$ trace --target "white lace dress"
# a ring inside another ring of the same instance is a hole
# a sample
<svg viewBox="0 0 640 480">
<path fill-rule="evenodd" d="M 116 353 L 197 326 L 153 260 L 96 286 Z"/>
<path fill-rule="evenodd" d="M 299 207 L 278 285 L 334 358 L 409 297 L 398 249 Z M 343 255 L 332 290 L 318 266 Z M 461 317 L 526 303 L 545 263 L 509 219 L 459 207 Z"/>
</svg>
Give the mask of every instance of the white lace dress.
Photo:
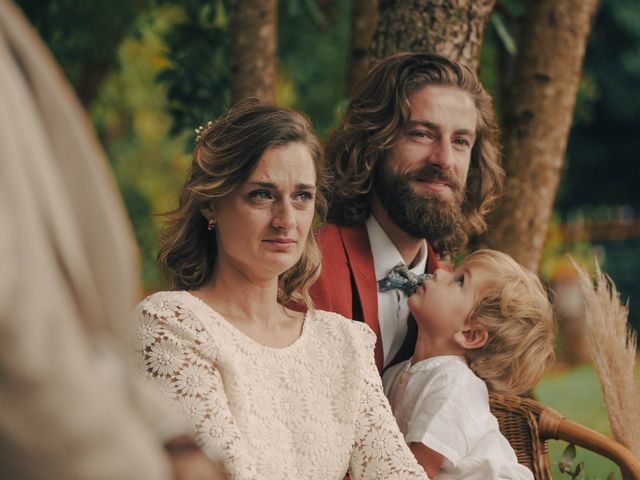
<svg viewBox="0 0 640 480">
<path fill-rule="evenodd" d="M 137 322 L 136 351 L 141 367 L 165 394 L 178 402 L 194 423 L 200 444 L 206 451 L 222 453 L 229 476 L 233 479 L 342 479 L 348 469 L 352 479 L 427 479 L 426 475 L 407 447 L 393 417 L 374 363 L 373 350 L 376 337 L 366 325 L 348 320 L 337 314 L 321 311 L 307 312 L 300 338 L 287 347 L 278 350 L 258 344 L 233 326 L 201 300 L 185 291 L 156 293 L 141 302 L 136 311 Z"/>
</svg>

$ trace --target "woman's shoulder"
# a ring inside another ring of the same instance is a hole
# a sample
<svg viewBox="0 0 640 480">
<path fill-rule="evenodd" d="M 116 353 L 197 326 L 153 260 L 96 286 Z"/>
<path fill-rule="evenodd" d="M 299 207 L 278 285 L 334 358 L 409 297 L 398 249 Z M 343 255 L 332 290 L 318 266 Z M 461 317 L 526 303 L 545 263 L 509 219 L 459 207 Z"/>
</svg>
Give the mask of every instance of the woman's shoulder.
<svg viewBox="0 0 640 480">
<path fill-rule="evenodd" d="M 333 334 L 338 336 L 346 342 L 365 346 L 368 349 L 373 349 L 376 341 L 375 333 L 364 322 L 356 321 L 347 318 L 338 313 L 321 310 L 314 310 L 314 316 L 317 327 L 328 334 Z"/>
<path fill-rule="evenodd" d="M 194 329 L 198 331 L 202 330 L 200 318 L 208 318 L 206 310 L 198 299 L 186 291 L 159 291 L 148 296 L 139 303 L 135 309 L 134 316 L 140 321 L 147 323 L 178 323 L 186 327 Z"/>
<path fill-rule="evenodd" d="M 175 313 L 179 309 L 183 309 L 188 300 L 184 291 L 159 291 L 149 295 L 145 298 L 137 305 L 136 310 L 141 313 L 153 314 L 160 316 L 164 316 Z"/>
<path fill-rule="evenodd" d="M 184 338 L 191 338 L 200 337 L 205 329 L 205 323 L 214 326 L 213 315 L 208 314 L 199 300 L 187 291 L 159 291 L 148 296 L 138 304 L 133 314 L 137 329 L 138 335 L 144 335 L 159 328 L 171 330 Z"/>
<path fill-rule="evenodd" d="M 186 292 L 182 290 L 173 290 L 169 291 L 157 291 L 150 294 L 139 303 L 167 302 L 167 301 L 179 299 L 183 299 Z"/>
</svg>

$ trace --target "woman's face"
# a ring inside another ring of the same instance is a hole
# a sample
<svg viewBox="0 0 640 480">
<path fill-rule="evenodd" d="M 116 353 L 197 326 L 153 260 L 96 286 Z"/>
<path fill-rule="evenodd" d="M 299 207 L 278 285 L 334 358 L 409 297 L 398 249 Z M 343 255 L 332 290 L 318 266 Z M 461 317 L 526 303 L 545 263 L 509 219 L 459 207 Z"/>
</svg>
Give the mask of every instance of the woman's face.
<svg viewBox="0 0 640 480">
<path fill-rule="evenodd" d="M 215 219 L 218 248 L 215 270 L 231 267 L 250 280 L 265 281 L 271 280 L 295 265 L 303 253 L 313 220 L 316 194 L 316 172 L 309 149 L 303 143 L 291 143 L 284 146 L 269 149 L 265 152 L 247 181 L 240 185 L 229 195 L 213 201 L 212 208 L 203 210 L 205 217 Z"/>
</svg>

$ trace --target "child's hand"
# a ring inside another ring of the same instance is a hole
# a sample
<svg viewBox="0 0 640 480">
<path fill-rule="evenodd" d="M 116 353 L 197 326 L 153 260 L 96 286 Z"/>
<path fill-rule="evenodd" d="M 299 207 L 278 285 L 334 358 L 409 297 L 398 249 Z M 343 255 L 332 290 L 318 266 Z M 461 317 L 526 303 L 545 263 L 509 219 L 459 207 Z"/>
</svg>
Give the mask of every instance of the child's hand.
<svg viewBox="0 0 640 480">
<path fill-rule="evenodd" d="M 421 443 L 413 442 L 409 444 L 410 449 L 418 462 L 425 470 L 429 478 L 434 478 L 441 468 L 444 461 L 444 456 L 438 453 Z"/>
</svg>

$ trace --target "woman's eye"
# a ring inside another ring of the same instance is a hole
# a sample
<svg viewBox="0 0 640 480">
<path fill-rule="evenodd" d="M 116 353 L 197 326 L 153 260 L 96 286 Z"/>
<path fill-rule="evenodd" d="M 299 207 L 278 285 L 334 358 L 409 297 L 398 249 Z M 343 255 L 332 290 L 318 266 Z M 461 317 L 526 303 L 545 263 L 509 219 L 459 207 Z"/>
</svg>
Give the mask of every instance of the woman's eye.
<svg viewBox="0 0 640 480">
<path fill-rule="evenodd" d="M 459 284 L 461 286 L 463 286 L 464 282 L 464 275 L 462 275 L 455 278 L 455 282 Z"/>
<path fill-rule="evenodd" d="M 270 192 L 266 190 L 257 190 L 250 192 L 250 194 L 249 195 L 251 199 L 260 200 L 268 200 L 272 198 L 272 196 Z"/>
<path fill-rule="evenodd" d="M 304 192 L 298 192 L 296 195 L 296 199 L 306 202 L 313 200 L 314 196 L 311 192 L 302 191 Z"/>
</svg>

